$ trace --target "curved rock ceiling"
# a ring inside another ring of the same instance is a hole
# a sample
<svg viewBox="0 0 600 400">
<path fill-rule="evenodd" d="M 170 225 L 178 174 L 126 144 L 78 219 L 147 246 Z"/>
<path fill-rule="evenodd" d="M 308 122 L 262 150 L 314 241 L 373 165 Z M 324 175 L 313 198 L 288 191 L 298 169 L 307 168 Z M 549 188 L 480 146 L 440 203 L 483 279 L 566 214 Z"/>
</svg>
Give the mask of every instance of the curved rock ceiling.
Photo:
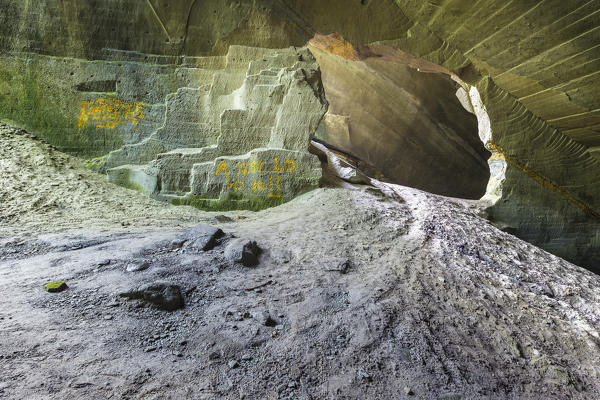
<svg viewBox="0 0 600 400">
<path fill-rule="evenodd" d="M 206 78 L 207 72 L 225 68 L 230 44 L 274 48 L 305 45 L 316 33 L 339 33 L 355 47 L 364 62 L 375 64 L 407 53 L 438 66 L 476 89 L 489 118 L 488 148 L 493 154 L 492 159 L 505 164 L 504 174 L 495 190 L 502 195 L 489 210 L 491 220 L 511 228 L 516 234 L 576 263 L 592 268 L 600 268 L 600 197 L 597 192 L 600 182 L 600 98 L 597 94 L 600 86 L 600 2 L 579 0 L 567 1 L 442 0 L 425 2 L 410 0 L 334 0 L 330 1 L 288 0 L 222 1 L 113 0 L 97 1 L 49 0 L 44 2 L 3 0 L 0 4 L 0 116 L 28 126 L 58 146 L 92 156 L 99 156 L 128 143 L 134 143 L 162 123 L 166 95 Z M 121 94 L 125 100 L 147 102 L 147 129 L 85 134 L 72 126 L 82 102 L 100 93 Z"/>
</svg>

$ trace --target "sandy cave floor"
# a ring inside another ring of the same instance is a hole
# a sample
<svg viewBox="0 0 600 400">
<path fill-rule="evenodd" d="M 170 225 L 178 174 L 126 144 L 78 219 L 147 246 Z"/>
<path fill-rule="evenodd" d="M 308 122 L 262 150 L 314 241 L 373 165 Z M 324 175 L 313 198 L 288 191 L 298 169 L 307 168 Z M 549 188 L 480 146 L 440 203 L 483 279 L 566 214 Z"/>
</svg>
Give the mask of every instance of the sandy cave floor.
<svg viewBox="0 0 600 400">
<path fill-rule="evenodd" d="M 84 168 L 82 163 L 25 134 L 0 126 L 0 278 L 3 284 L 0 305 L 0 398 L 17 399 L 79 398 L 84 399 L 349 399 L 600 398 L 600 277 L 496 229 L 478 216 L 479 203 L 450 199 L 395 185 L 376 183 L 378 187 L 320 188 L 281 206 L 260 212 L 207 213 L 186 207 L 169 206 L 106 182 L 104 177 Z M 171 242 L 182 229 L 198 223 L 210 223 L 237 237 L 255 240 L 263 250 L 258 267 L 250 268 L 232 262 L 223 253 L 229 237 L 211 251 L 183 251 Z M 186 308 L 171 312 L 159 311 L 116 294 L 146 282 L 165 281 L 181 286 Z M 65 279 L 70 289 L 54 294 L 44 292 L 44 283 Z M 128 273 L 125 267 L 135 260 L 149 261 L 149 269 Z M 260 317 L 267 313 L 275 322 L 266 326 Z M 350 266 L 340 272 L 339 264 Z"/>
</svg>

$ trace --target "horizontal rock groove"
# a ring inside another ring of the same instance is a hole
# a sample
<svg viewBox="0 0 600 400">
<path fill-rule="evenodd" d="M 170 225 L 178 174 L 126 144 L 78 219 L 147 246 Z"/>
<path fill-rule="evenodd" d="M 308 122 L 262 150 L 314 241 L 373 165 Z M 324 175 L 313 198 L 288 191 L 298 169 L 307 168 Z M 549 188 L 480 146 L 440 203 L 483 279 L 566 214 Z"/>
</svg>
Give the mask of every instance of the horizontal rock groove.
<svg viewBox="0 0 600 400">
<path fill-rule="evenodd" d="M 573 195 L 531 169 L 516 159 L 507 154 L 499 145 L 490 142 L 485 145 L 491 152 L 501 154 L 504 158 L 506 162 L 523 172 L 529 176 L 544 187 L 557 193 L 574 204 L 587 214 L 600 221 L 600 213 L 584 202 L 580 200 Z"/>
</svg>

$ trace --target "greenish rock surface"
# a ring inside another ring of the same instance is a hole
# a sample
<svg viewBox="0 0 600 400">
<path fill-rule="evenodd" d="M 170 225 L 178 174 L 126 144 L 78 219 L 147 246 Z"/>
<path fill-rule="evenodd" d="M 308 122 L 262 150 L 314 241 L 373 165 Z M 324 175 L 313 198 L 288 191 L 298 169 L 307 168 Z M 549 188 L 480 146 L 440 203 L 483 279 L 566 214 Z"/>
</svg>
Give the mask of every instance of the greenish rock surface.
<svg viewBox="0 0 600 400">
<path fill-rule="evenodd" d="M 46 284 L 45 286 L 45 290 L 50 293 L 56 293 L 61 292 L 67 289 L 68 287 L 66 283 L 62 281 L 58 281 L 60 282 L 51 282 Z"/>
</svg>

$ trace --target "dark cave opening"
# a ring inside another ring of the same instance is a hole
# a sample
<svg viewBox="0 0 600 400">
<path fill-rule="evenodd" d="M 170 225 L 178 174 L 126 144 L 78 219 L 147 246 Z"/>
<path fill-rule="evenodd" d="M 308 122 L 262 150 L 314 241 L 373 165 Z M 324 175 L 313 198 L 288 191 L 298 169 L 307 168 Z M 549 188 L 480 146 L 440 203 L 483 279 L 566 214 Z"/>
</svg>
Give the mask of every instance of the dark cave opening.
<svg viewBox="0 0 600 400">
<path fill-rule="evenodd" d="M 432 71 L 424 71 L 402 63 L 374 58 L 353 59 L 324 50 L 313 41 L 309 47 L 319 62 L 329 109 L 315 135 L 317 139 L 340 151 L 347 153 L 382 174 L 381 178 L 391 182 L 424 190 L 432 193 L 461 198 L 478 199 L 484 195 L 490 176 L 487 160 L 490 155 L 479 137 L 477 118 L 474 114 L 468 93 L 469 86 L 446 74 Z"/>
</svg>

